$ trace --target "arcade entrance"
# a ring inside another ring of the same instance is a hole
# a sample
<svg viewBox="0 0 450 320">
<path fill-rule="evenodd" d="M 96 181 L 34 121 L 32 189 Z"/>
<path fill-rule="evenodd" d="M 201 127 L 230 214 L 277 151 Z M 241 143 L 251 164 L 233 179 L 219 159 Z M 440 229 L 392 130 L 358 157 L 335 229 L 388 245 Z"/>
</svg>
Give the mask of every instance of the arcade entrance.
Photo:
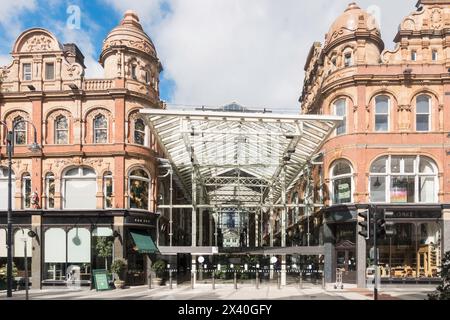
<svg viewBox="0 0 450 320">
<path fill-rule="evenodd" d="M 194 276 L 193 282 L 203 281 L 215 270 L 218 276 L 227 277 L 228 269 L 250 279 L 259 268 L 271 281 L 278 272 L 281 285 L 286 285 L 293 274 L 309 266 L 309 277 L 315 269 L 320 271 L 320 259 L 312 260 L 298 258 L 308 255 L 313 256 L 323 255 L 323 242 L 321 234 L 321 218 L 316 213 L 324 206 L 321 188 L 313 185 L 313 174 L 319 174 L 314 166 L 321 163 L 320 148 L 341 121 L 343 117 L 328 116 L 270 114 L 265 111 L 253 112 L 234 104 L 219 110 L 195 110 L 185 111 L 146 109 L 141 111 L 165 158 L 160 160 L 160 176 L 169 178 L 170 192 L 169 203 L 160 203 L 157 210 L 168 223 L 168 251 L 173 254 L 190 253 L 190 268 L 182 267 Z M 174 238 L 173 222 L 178 213 L 186 214 L 190 212 L 191 242 L 188 250 Z M 182 201 L 176 201 L 172 195 L 173 182 L 183 193 Z M 302 201 L 290 196 L 299 188 L 303 188 L 305 196 Z M 212 260 L 197 261 L 200 256 L 213 256 Z M 200 254 L 210 247 L 211 254 Z M 165 251 L 166 247 L 159 245 L 160 252 Z M 278 258 L 276 263 L 270 262 L 274 256 Z"/>
</svg>

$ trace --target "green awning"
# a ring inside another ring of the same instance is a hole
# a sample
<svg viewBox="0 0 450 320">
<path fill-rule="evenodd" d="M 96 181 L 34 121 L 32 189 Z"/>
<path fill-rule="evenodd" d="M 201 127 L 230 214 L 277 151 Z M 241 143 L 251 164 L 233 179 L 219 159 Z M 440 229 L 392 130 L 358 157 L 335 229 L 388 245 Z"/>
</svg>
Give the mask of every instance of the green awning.
<svg viewBox="0 0 450 320">
<path fill-rule="evenodd" d="M 143 232 L 137 231 L 133 230 L 135 231 L 130 231 L 130 233 L 133 239 L 139 253 L 146 254 L 160 253 L 157 247 L 151 237 L 151 236 Z"/>
</svg>

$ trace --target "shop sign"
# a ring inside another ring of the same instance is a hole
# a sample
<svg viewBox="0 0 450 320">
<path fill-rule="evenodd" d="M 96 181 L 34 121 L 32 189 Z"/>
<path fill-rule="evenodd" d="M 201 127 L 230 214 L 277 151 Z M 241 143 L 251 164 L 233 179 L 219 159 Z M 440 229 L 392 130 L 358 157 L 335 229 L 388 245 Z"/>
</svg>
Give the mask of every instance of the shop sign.
<svg viewBox="0 0 450 320">
<path fill-rule="evenodd" d="M 99 291 L 111 290 L 110 286 L 109 285 L 107 270 L 93 270 L 94 285 L 96 290 Z"/>
<path fill-rule="evenodd" d="M 403 211 L 388 210 L 393 212 L 395 214 L 391 217 L 394 219 L 437 219 L 441 218 L 442 215 L 441 211 L 422 211 L 402 210 Z"/>
<path fill-rule="evenodd" d="M 142 217 L 136 217 L 128 216 L 127 218 L 126 216 L 125 223 L 127 225 L 139 225 L 148 226 L 152 226 L 156 223 L 154 223 L 154 219 L 150 218 Z"/>
</svg>

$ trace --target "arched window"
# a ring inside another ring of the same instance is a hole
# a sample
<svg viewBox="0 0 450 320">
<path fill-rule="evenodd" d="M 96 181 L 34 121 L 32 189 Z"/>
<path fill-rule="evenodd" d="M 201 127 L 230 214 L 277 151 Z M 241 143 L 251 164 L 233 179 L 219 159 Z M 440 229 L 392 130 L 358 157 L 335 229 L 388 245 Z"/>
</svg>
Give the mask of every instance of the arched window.
<svg viewBox="0 0 450 320">
<path fill-rule="evenodd" d="M 129 207 L 132 209 L 136 209 L 149 210 L 149 202 L 150 180 L 149 176 L 146 171 L 140 169 L 136 169 L 131 172 L 129 178 Z"/>
<path fill-rule="evenodd" d="M 334 104 L 334 114 L 337 116 L 345 117 L 342 123 L 336 128 L 336 135 L 342 135 L 346 133 L 346 120 L 347 114 L 346 99 L 338 99 Z"/>
<path fill-rule="evenodd" d="M 97 191 L 96 174 L 93 169 L 82 167 L 70 169 L 63 176 L 63 184 L 64 188 L 63 192 L 64 204 L 64 209 L 96 209 L 96 195 Z"/>
<path fill-rule="evenodd" d="M 339 160 L 333 165 L 331 170 L 332 196 L 332 200 L 333 204 L 339 204 L 350 203 L 352 202 L 353 178 L 353 173 L 352 168 L 349 162 L 345 160 Z"/>
<path fill-rule="evenodd" d="M 0 167 L 0 210 L 7 210 L 8 206 L 8 175 L 9 171 L 8 168 L 2 167 Z M 14 172 L 11 172 L 12 180 L 12 196 L 13 194 L 12 203 L 12 207 L 14 210 L 15 204 L 14 198 L 15 190 L 15 177 Z"/>
<path fill-rule="evenodd" d="M 66 144 L 68 144 L 68 122 L 66 117 L 61 115 L 56 118 L 54 128 L 55 126 L 55 132 L 54 137 L 55 135 L 55 144 L 61 145 Z"/>
<path fill-rule="evenodd" d="M 108 139 L 108 122 L 105 116 L 101 114 L 97 115 L 94 119 L 94 143 L 97 144 L 107 143 Z"/>
<path fill-rule="evenodd" d="M 429 96 L 425 95 L 421 95 L 417 97 L 416 102 L 416 130 L 420 132 L 426 132 L 430 131 L 431 123 L 431 99 Z"/>
<path fill-rule="evenodd" d="M 346 52 L 344 55 L 344 61 L 345 67 L 349 67 L 353 65 L 352 53 L 350 52 Z"/>
<path fill-rule="evenodd" d="M 19 116 L 14 119 L 13 124 L 15 126 L 14 131 L 14 137 L 15 145 L 26 145 L 27 143 L 27 125 L 25 121 L 24 123 L 24 118 Z"/>
<path fill-rule="evenodd" d="M 373 203 L 436 203 L 438 200 L 438 181 L 437 166 L 431 159 L 421 156 L 386 156 L 380 158 L 373 162 L 370 171 L 370 201 Z"/>
<path fill-rule="evenodd" d="M 30 208 L 31 206 L 31 178 L 30 174 L 27 173 L 23 175 L 22 180 L 22 205 L 24 209 Z"/>
<path fill-rule="evenodd" d="M 46 189 L 47 201 L 46 206 L 47 204 L 47 209 L 54 209 L 55 207 L 55 178 L 53 173 L 48 173 L 45 180 L 46 182 Z"/>
<path fill-rule="evenodd" d="M 134 123 L 134 143 L 137 144 L 144 146 L 146 143 L 146 127 L 144 121 L 141 119 L 136 119 Z"/>
<path fill-rule="evenodd" d="M 375 131 L 378 132 L 385 132 L 389 131 L 389 126 L 390 104 L 390 98 L 387 96 L 383 95 L 375 98 Z"/>
<path fill-rule="evenodd" d="M 113 176 L 111 172 L 106 172 L 103 178 L 103 182 L 104 202 L 104 208 L 112 208 L 113 206 L 112 200 L 113 190 Z"/>
</svg>

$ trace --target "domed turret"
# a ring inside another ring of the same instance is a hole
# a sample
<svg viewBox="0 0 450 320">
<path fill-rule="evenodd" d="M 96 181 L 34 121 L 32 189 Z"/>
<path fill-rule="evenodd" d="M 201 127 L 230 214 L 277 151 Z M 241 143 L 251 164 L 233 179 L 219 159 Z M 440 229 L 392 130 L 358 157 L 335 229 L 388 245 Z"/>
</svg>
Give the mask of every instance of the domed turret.
<svg viewBox="0 0 450 320">
<path fill-rule="evenodd" d="M 381 38 L 380 28 L 375 17 L 360 8 L 355 2 L 349 4 L 344 13 L 335 20 L 326 36 L 324 49 L 326 53 L 338 49 L 343 46 L 352 48 L 355 54 L 357 50 L 357 47 L 361 45 L 361 42 L 358 43 L 359 40 L 365 40 L 366 49 L 369 49 L 368 54 L 362 54 L 360 51 L 357 55 L 357 63 L 378 63 L 381 52 L 384 48 L 384 44 Z"/>
<path fill-rule="evenodd" d="M 105 40 L 100 58 L 100 62 L 105 70 L 105 76 L 108 78 L 115 78 L 115 77 L 132 79 L 144 83 L 157 85 L 159 74 L 162 68 L 159 62 L 154 44 L 150 38 L 143 29 L 138 16 L 134 11 L 129 10 L 125 12 L 124 17 L 120 24 L 109 33 Z"/>
</svg>

